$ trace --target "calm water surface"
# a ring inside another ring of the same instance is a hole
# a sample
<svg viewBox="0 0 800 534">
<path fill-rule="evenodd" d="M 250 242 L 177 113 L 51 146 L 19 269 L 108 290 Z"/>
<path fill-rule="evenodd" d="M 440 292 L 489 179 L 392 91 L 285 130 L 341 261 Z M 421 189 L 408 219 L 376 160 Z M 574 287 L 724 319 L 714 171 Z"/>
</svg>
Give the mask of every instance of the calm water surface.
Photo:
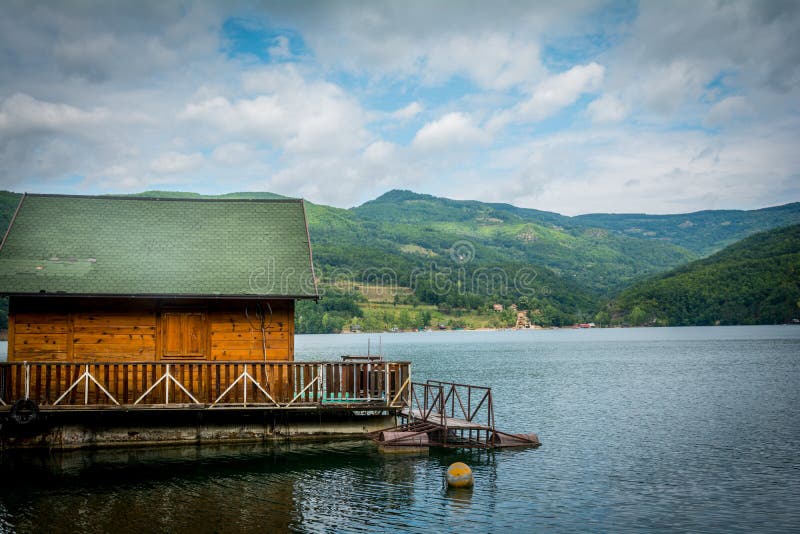
<svg viewBox="0 0 800 534">
<path fill-rule="evenodd" d="M 542 448 L 491 452 L 436 451 L 423 455 L 383 455 L 369 442 L 196 447 L 48 454 L 5 453 L 0 464 L 0 531 L 267 531 L 424 531 L 527 532 L 535 530 L 568 531 L 799 531 L 800 518 L 800 326 L 392 334 L 297 337 L 298 360 L 338 359 L 341 354 L 366 352 L 368 338 L 391 359 L 410 359 L 415 379 L 444 379 L 492 386 L 500 430 L 539 433 Z M 472 465 L 477 485 L 471 492 L 449 492 L 442 485 L 447 465 L 460 460 Z"/>
</svg>

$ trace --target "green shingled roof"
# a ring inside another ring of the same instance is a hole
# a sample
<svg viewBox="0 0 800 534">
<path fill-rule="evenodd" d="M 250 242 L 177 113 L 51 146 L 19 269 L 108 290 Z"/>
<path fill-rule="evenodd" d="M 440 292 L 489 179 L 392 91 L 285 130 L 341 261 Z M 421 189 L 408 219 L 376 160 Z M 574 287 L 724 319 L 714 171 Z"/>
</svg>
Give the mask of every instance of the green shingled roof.
<svg viewBox="0 0 800 534">
<path fill-rule="evenodd" d="M 0 294 L 145 295 L 271 297 L 317 297 L 303 202 L 295 199 L 257 200 L 156 199 L 152 198 L 25 195 L 22 200 L 0 250 Z"/>
</svg>

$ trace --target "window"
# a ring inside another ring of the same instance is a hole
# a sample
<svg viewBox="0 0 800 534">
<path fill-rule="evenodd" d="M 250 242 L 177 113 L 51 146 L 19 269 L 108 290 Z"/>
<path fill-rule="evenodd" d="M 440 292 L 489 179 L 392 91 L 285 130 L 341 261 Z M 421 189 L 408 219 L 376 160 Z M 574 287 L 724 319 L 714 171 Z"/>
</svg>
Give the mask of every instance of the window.
<svg viewBox="0 0 800 534">
<path fill-rule="evenodd" d="M 205 313 L 199 312 L 168 311 L 162 313 L 161 319 L 162 341 L 162 358 L 185 358 L 204 359 L 206 355 L 206 322 Z"/>
</svg>

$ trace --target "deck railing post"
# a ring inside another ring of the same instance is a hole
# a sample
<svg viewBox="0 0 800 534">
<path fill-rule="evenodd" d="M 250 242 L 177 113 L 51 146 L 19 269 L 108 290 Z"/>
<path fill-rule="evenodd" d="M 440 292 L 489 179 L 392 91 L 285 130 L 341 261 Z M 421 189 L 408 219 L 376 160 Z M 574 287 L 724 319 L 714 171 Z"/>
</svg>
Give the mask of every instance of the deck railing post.
<svg viewBox="0 0 800 534">
<path fill-rule="evenodd" d="M 440 417 L 440 421 L 444 428 L 444 442 L 447 443 L 449 439 L 449 436 L 446 413 L 446 409 L 444 397 L 444 388 L 440 383 L 439 387 L 439 391 L 441 407 Z"/>
<path fill-rule="evenodd" d="M 30 364 L 26 361 L 24 362 L 25 376 L 25 400 L 29 400 L 30 390 Z"/>
<path fill-rule="evenodd" d="M 491 440 L 494 447 L 496 439 L 495 422 L 495 417 L 493 407 L 493 402 L 491 389 L 490 388 L 488 393 L 489 397 L 489 402 L 490 420 L 491 424 L 492 436 Z"/>
<path fill-rule="evenodd" d="M 371 364 L 367 362 L 367 373 L 366 384 L 367 400 L 371 400 L 370 378 L 371 372 Z"/>
<path fill-rule="evenodd" d="M 467 420 L 471 420 L 471 416 L 469 415 L 473 412 L 471 412 L 471 397 L 472 387 L 468 387 L 468 393 L 467 416 Z"/>
<path fill-rule="evenodd" d="M 6 406 L 8 405 L 4 402 L 4 398 L 6 394 L 6 367 L 0 367 L 0 405 Z"/>
<path fill-rule="evenodd" d="M 409 383 L 412 383 L 413 381 L 412 365 L 410 362 L 408 365 L 408 379 Z M 409 393 L 410 395 L 410 390 Z"/>
<path fill-rule="evenodd" d="M 325 377 L 324 366 L 320 363 L 317 367 L 317 371 L 319 379 L 318 388 L 318 394 L 315 400 L 320 403 L 325 397 L 325 382 L 324 384 Z"/>
</svg>

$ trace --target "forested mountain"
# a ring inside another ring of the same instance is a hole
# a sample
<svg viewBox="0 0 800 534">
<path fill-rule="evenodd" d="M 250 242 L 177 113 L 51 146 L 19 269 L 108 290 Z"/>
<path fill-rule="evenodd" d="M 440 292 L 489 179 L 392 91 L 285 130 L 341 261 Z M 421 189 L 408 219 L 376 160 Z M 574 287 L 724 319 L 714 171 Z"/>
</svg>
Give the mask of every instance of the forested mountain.
<svg viewBox="0 0 800 534">
<path fill-rule="evenodd" d="M 793 224 L 800 224 L 800 203 L 795 203 L 751 211 L 733 210 L 714 210 L 672 215 L 619 214 L 594 214 L 580 215 L 573 218 L 577 223 L 604 228 L 635 237 L 666 241 L 685 248 L 700 256 L 705 256 L 721 249 L 756 232 Z"/>
<path fill-rule="evenodd" d="M 402 191 L 392 191 L 349 211 L 379 239 L 388 247 L 434 257 L 446 256 L 455 242 L 466 241 L 475 247 L 474 263 L 500 263 L 513 262 L 538 266 L 573 281 L 595 295 L 602 296 L 645 275 L 658 272 L 684 263 L 697 257 L 686 250 L 671 244 L 630 237 L 603 229 L 574 223 L 571 218 L 548 212 L 519 208 L 505 204 L 490 204 L 474 201 L 459 201 Z M 324 233 L 315 238 L 315 243 L 328 238 Z"/>
<path fill-rule="evenodd" d="M 800 203 L 750 211 L 709 211 L 678 215 L 591 214 L 573 217 L 505 204 L 455 200 L 396 190 L 355 208 L 343 209 L 307 202 L 308 221 L 318 275 L 329 289 L 325 313 L 344 315 L 353 311 L 355 299 L 345 297 L 335 288 L 383 285 L 401 288 L 401 303 L 431 305 L 438 309 L 482 310 L 494 302 L 512 303 L 523 297 L 530 308 L 540 310 L 540 324 L 563 324 L 591 318 L 613 297 L 631 285 L 695 260 L 757 231 L 800 222 Z M 0 192 L 0 217 L 3 228 L 7 226 L 21 195 L 17 193 Z M 137 195 L 176 198 L 203 198 L 207 195 L 180 192 L 146 191 Z M 276 194 L 243 192 L 216 196 L 220 198 L 281 198 Z M 628 314 L 633 293 L 627 292 L 616 301 L 614 311 Z M 689 315 L 681 315 L 680 323 L 693 322 Z"/>
<path fill-rule="evenodd" d="M 707 258 L 699 260 L 649 280 L 644 281 L 625 291 L 611 304 L 610 311 L 634 324 L 652 323 L 672 325 L 747 324 L 771 324 L 788 322 L 800 316 L 800 224 L 772 230 L 753 235 Z"/>
</svg>

